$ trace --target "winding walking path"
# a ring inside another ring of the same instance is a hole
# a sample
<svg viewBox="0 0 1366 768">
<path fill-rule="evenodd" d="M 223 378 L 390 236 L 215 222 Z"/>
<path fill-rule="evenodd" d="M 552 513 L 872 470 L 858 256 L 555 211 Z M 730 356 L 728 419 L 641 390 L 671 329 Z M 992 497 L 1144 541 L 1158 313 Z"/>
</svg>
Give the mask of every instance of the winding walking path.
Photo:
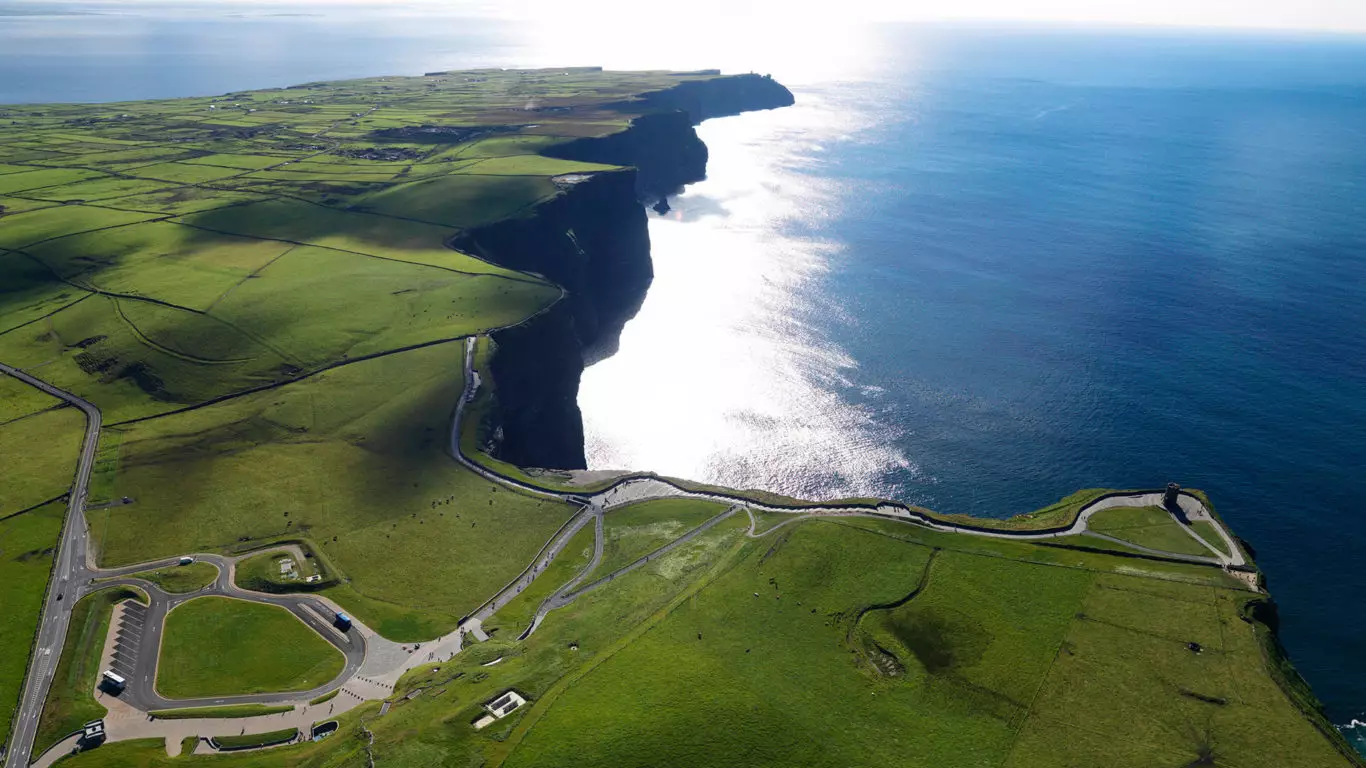
<svg viewBox="0 0 1366 768">
<path fill-rule="evenodd" d="M 1050 530 L 1019 532 L 943 522 L 896 501 L 877 504 L 781 505 L 759 503 L 742 495 L 688 490 L 660 476 L 626 476 L 597 490 L 571 491 L 544 487 L 495 470 L 464 454 L 461 444 L 461 431 L 466 411 L 482 385 L 482 378 L 475 365 L 478 337 L 466 338 L 464 369 L 465 386 L 451 423 L 450 454 L 468 469 L 493 482 L 546 498 L 585 503 L 599 520 L 609 509 L 651 499 L 684 498 L 721 502 L 736 505 L 718 518 L 730 515 L 737 506 L 751 513 L 750 537 L 762 536 L 790 522 L 811 517 L 869 517 L 898 520 L 943 532 L 1027 541 L 1045 540 L 1084 534 L 1097 535 L 1087 529 L 1092 516 L 1104 510 L 1125 507 L 1163 506 L 1163 491 L 1107 494 L 1085 505 L 1070 525 Z M 1184 524 L 1180 526 L 1212 553 L 1208 556 L 1190 555 L 1150 549 L 1115 539 L 1121 544 L 1157 556 L 1194 563 L 1219 565 L 1226 568 L 1246 566 L 1246 560 L 1230 534 L 1197 497 L 1182 491 L 1178 496 L 1179 509 L 1189 521 L 1207 520 L 1223 539 L 1229 554 L 1219 551 Z M 603 579 L 575 592 L 575 587 L 595 568 L 601 557 L 602 537 L 599 521 L 596 553 L 588 567 L 544 601 L 522 638 L 531 635 L 549 612 L 563 606 L 604 581 Z M 755 534 L 753 510 L 793 516 L 761 534 Z M 516 594 L 501 594 L 493 599 L 510 598 Z M 644 558 L 626 569 L 642 566 Z M 702 532 L 694 529 L 685 539 Z M 582 519 L 575 532 L 588 522 Z M 720 522 L 716 517 L 708 525 Z"/>
<path fill-rule="evenodd" d="M 1107 494 L 1085 505 L 1071 524 L 1054 529 L 1019 532 L 943 522 L 901 503 L 788 505 L 760 503 L 738 494 L 690 490 L 658 476 L 629 475 L 596 490 L 573 491 L 543 486 L 495 470 L 464 454 L 460 442 L 465 413 L 483 383 L 474 363 L 478 337 L 465 338 L 464 389 L 452 417 L 449 454 L 464 467 L 490 481 L 537 497 L 580 505 L 579 511 L 551 538 L 525 570 L 466 618 L 452 634 L 410 647 L 388 641 L 358 621 L 345 633 L 328 621 L 341 608 L 323 596 L 303 594 L 266 594 L 240 589 L 233 581 L 235 562 L 268 549 L 233 558 L 205 552 L 194 556 L 219 568 L 215 582 L 190 594 L 170 594 L 134 574 L 176 564 L 178 556 L 114 569 L 99 569 L 91 562 L 84 511 L 101 425 L 101 413 L 94 404 L 2 363 L 0 371 L 80 408 L 87 416 L 87 428 L 53 572 L 5 766 L 9 768 L 28 768 L 40 715 L 67 632 L 73 604 L 88 592 L 114 585 L 138 586 L 150 597 L 141 644 L 159 650 L 159 636 L 166 614 L 178 604 L 209 594 L 283 606 L 346 655 L 345 669 L 336 679 L 311 691 L 177 700 L 165 699 L 154 690 L 157 653 L 139 653 L 126 692 L 110 706 L 132 724 L 131 714 L 160 709 L 244 703 L 292 703 L 300 708 L 293 718 L 302 722 L 316 715 L 308 700 L 339 689 L 342 694 L 327 710 L 342 712 L 364 701 L 386 698 L 404 672 L 428 661 L 447 659 L 460 651 L 465 632 L 487 640 L 480 625 L 526 589 L 589 522 L 595 526 L 595 552 L 586 567 L 542 602 L 521 638 L 531 635 L 550 612 L 682 545 L 743 510 L 750 516 L 749 537 L 763 537 L 790 523 L 812 517 L 869 517 L 895 520 L 938 531 L 996 538 L 1034 541 L 1086 534 L 1116 541 L 1141 552 L 1187 562 L 1238 568 L 1248 564 L 1233 537 L 1196 497 L 1183 491 L 1178 497 L 1179 512 L 1187 521 L 1206 520 L 1223 540 L 1224 552 L 1207 542 L 1187 524 L 1180 526 L 1212 553 L 1209 557 L 1153 550 L 1088 530 L 1089 518 L 1105 509 L 1163 505 L 1161 491 Z M 627 566 L 580 587 L 603 560 L 603 516 L 613 508 L 659 498 L 686 498 L 727 503 L 727 510 Z M 156 736 L 167 738 L 168 750 L 179 750 L 178 735 L 205 735 L 241 726 L 275 725 L 281 721 L 249 717 L 243 720 L 182 720 L 110 727 L 110 740 Z M 792 516 L 762 532 L 757 532 L 756 511 Z M 71 746 L 65 741 L 43 756 L 46 765 Z"/>
</svg>

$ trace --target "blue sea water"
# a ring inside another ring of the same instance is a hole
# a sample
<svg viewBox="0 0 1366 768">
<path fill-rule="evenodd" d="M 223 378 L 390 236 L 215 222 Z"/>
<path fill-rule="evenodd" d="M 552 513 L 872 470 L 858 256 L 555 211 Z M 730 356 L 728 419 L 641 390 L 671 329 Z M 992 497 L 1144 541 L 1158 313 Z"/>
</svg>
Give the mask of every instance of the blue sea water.
<svg viewBox="0 0 1366 768">
<path fill-rule="evenodd" d="M 893 426 L 916 471 L 892 470 L 881 478 L 891 493 L 946 511 L 986 514 L 1029 509 L 1084 486 L 1156 487 L 1171 479 L 1207 490 L 1239 534 L 1253 544 L 1282 610 L 1284 641 L 1339 723 L 1366 718 L 1366 576 L 1356 566 L 1366 544 L 1366 102 L 1366 46 L 1305 42 L 1122 39 L 1106 45 L 1044 35 L 995 49 L 994 63 L 942 72 L 899 93 L 903 116 L 838 149 L 822 172 L 839 173 L 865 200 L 826 226 L 845 244 L 819 290 L 845 310 L 829 337 L 857 362 L 848 396 Z M 963 55 L 985 54 L 990 46 L 968 45 Z"/>
<path fill-rule="evenodd" d="M 275 16 L 260 7 L 93 6 L 100 14 L 0 16 L 0 102 L 130 99 L 212 93 L 322 79 L 464 67 L 568 64 L 768 71 L 795 88 L 795 108 L 713 121 L 700 128 L 712 151 L 711 177 L 677 199 L 674 213 L 651 223 L 658 279 L 616 355 L 586 372 L 582 398 L 594 467 L 624 466 L 813 496 L 877 492 L 948 511 L 1000 516 L 1037 508 L 1083 486 L 1146 487 L 1174 480 L 1209 491 L 1222 514 L 1254 546 L 1281 607 L 1283 640 L 1338 724 L 1366 719 L 1366 576 L 1356 567 L 1366 542 L 1366 222 L 1366 43 L 1355 39 L 1009 28 L 791 27 L 756 36 L 750 27 L 679 18 L 667 33 L 517 24 L 374 9 L 307 7 L 303 16 Z M 698 369 L 666 353 L 686 346 L 702 350 L 712 365 Z"/>
</svg>

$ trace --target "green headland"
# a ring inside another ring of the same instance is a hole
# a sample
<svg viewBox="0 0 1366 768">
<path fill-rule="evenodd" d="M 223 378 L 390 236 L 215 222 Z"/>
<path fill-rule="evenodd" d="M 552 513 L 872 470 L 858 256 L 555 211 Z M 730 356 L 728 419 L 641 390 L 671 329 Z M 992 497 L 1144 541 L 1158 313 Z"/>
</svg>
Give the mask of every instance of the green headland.
<svg viewBox="0 0 1366 768">
<path fill-rule="evenodd" d="M 641 474 L 583 476 L 583 431 L 574 396 L 586 353 L 611 342 L 652 280 L 645 206 L 704 176 L 707 155 L 692 126 L 706 118 L 792 104 L 791 93 L 767 76 L 582 69 L 428 73 L 149 102 L 0 107 L 0 363 L 61 393 L 0 373 L 0 590 L 8 614 L 0 638 L 0 737 L 37 758 L 89 720 L 132 709 L 163 711 L 137 679 L 120 695 L 95 690 L 110 655 L 111 605 L 132 596 L 165 620 L 163 640 L 136 652 L 156 656 L 156 689 L 167 698 L 245 697 L 118 730 L 104 746 L 62 760 L 68 766 L 795 766 L 1316 768 L 1359 765 L 1275 641 L 1275 606 L 1249 553 L 1197 491 L 1168 504 L 1158 492 L 1083 491 L 1033 513 L 994 520 L 946 516 L 890 500 L 807 501 Z M 68 618 L 51 683 L 34 704 L 23 695 L 36 643 L 55 614 Z M 73 495 L 87 420 L 82 401 L 102 416 L 87 499 Z M 48 582 L 66 545 L 84 535 L 89 583 Z M 156 613 L 165 595 L 129 592 L 137 578 L 173 593 L 213 592 Z M 329 635 L 264 600 L 268 595 L 335 623 Z M 340 693 L 254 701 L 252 697 L 310 690 L 349 673 Z M 338 726 L 327 738 L 274 746 L 325 721 Z M 364 674 L 343 672 L 345 653 L 365 658 Z M 172 564 L 194 552 L 214 563 Z M 510 691 L 526 703 L 501 713 Z M 36 705 L 37 736 L 23 725 Z"/>
</svg>

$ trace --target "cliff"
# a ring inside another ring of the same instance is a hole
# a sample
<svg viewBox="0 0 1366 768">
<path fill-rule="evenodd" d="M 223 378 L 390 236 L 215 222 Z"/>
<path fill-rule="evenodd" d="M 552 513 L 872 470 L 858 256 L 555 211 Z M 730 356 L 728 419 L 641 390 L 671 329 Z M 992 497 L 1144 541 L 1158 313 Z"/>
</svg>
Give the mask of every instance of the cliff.
<svg viewBox="0 0 1366 768">
<path fill-rule="evenodd" d="M 614 353 L 621 329 L 638 310 L 653 277 L 646 213 L 642 202 L 663 197 L 705 177 L 707 152 L 693 125 L 711 117 L 792 104 L 792 93 L 768 77 L 746 75 L 689 81 L 608 107 L 636 115 L 625 129 L 604 137 L 577 139 L 553 147 L 544 154 L 561 158 L 629 167 L 562 181 L 563 193 L 518 216 L 462 232 L 449 243 L 452 247 L 508 267 L 540 274 L 566 289 L 567 298 L 551 311 L 522 326 L 492 334 L 497 349 L 490 369 L 497 403 L 489 415 L 494 457 L 522 466 L 562 469 L 585 469 L 582 421 L 576 399 L 583 366 Z"/>
<path fill-rule="evenodd" d="M 635 166 L 638 170 L 637 195 L 647 204 L 680 191 L 684 185 L 705 179 L 707 150 L 692 128 L 706 119 L 792 105 L 795 99 L 790 91 L 770 77 L 753 74 L 683 82 L 671 88 L 648 93 L 634 99 L 607 105 L 611 109 L 641 115 L 632 119 L 629 129 L 604 137 L 578 139 L 549 149 L 544 154 L 559 158 L 607 164 Z"/>
<path fill-rule="evenodd" d="M 633 119 L 627 129 L 605 137 L 577 139 L 548 149 L 544 154 L 563 159 L 615 165 L 628 165 L 637 168 L 635 196 L 647 204 L 682 190 L 683 186 L 704 179 L 708 154 L 707 149 L 694 130 L 694 122 L 688 112 L 674 110 L 643 115 Z"/>
<path fill-rule="evenodd" d="M 577 403 L 579 383 L 584 366 L 569 304 L 563 302 L 524 325 L 494 333 L 495 351 L 488 370 L 496 385 L 495 409 L 486 417 L 493 420 L 494 456 L 520 466 L 575 469 L 586 468 L 582 419 Z"/>
<path fill-rule="evenodd" d="M 793 94 L 769 75 L 746 74 L 705 80 L 685 81 L 672 88 L 644 94 L 633 100 L 617 104 L 618 108 L 632 110 L 680 110 L 687 113 L 695 125 L 709 118 L 737 115 L 744 112 L 792 106 L 795 102 Z"/>
<path fill-rule="evenodd" d="M 519 216 L 463 232 L 450 242 L 454 248 L 514 269 L 539 273 L 567 290 L 569 297 L 569 316 L 580 347 L 591 350 L 605 339 L 613 338 L 638 308 L 653 277 L 646 213 L 634 194 L 636 171 L 627 170 L 597 173 L 565 187 L 563 193 Z"/>
</svg>

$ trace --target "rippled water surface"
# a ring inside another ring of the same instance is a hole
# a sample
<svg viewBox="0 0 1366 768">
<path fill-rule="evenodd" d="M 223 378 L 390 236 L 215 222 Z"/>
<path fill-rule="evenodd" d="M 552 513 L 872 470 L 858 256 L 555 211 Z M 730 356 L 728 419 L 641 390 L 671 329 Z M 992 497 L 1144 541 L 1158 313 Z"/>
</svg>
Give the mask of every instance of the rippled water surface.
<svg viewBox="0 0 1366 768">
<path fill-rule="evenodd" d="M 1358 606 L 1366 581 L 1356 564 L 1366 542 L 1360 507 L 1366 496 L 1366 136 L 1366 47 L 1341 42 L 963 34 L 878 40 L 881 69 L 841 81 L 798 81 L 796 109 L 709 122 L 700 130 L 714 152 L 710 178 L 675 201 L 682 214 L 652 225 L 658 280 L 616 357 L 588 370 L 582 394 L 592 466 L 644 468 L 732 485 L 811 496 L 886 495 L 949 512 L 1004 516 L 1040 507 L 1080 487 L 1155 487 L 1172 480 L 1206 489 L 1237 532 L 1252 542 L 1282 608 L 1284 640 L 1339 724 L 1366 718 L 1366 618 Z"/>
<path fill-rule="evenodd" d="M 214 93 L 323 79 L 465 67 L 581 64 L 771 72 L 799 95 L 795 108 L 708 122 L 700 131 L 712 149 L 711 177 L 675 200 L 675 212 L 652 223 L 657 280 L 616 355 L 586 372 L 581 397 L 594 467 L 629 467 L 816 497 L 879 493 L 950 511 L 1000 516 L 1036 508 L 1078 488 L 1151 486 L 1173 480 L 1207 489 L 1234 528 L 1254 544 L 1282 608 L 1284 641 L 1338 723 L 1366 718 L 1366 618 L 1359 555 L 1366 547 L 1366 387 L 1366 49 L 1354 40 L 989 30 L 864 29 L 735 15 L 723 25 L 679 11 L 666 25 L 565 18 L 532 25 L 309 6 L 305 16 L 271 16 L 261 5 L 0 18 L 0 101 L 109 100 Z"/>
</svg>

